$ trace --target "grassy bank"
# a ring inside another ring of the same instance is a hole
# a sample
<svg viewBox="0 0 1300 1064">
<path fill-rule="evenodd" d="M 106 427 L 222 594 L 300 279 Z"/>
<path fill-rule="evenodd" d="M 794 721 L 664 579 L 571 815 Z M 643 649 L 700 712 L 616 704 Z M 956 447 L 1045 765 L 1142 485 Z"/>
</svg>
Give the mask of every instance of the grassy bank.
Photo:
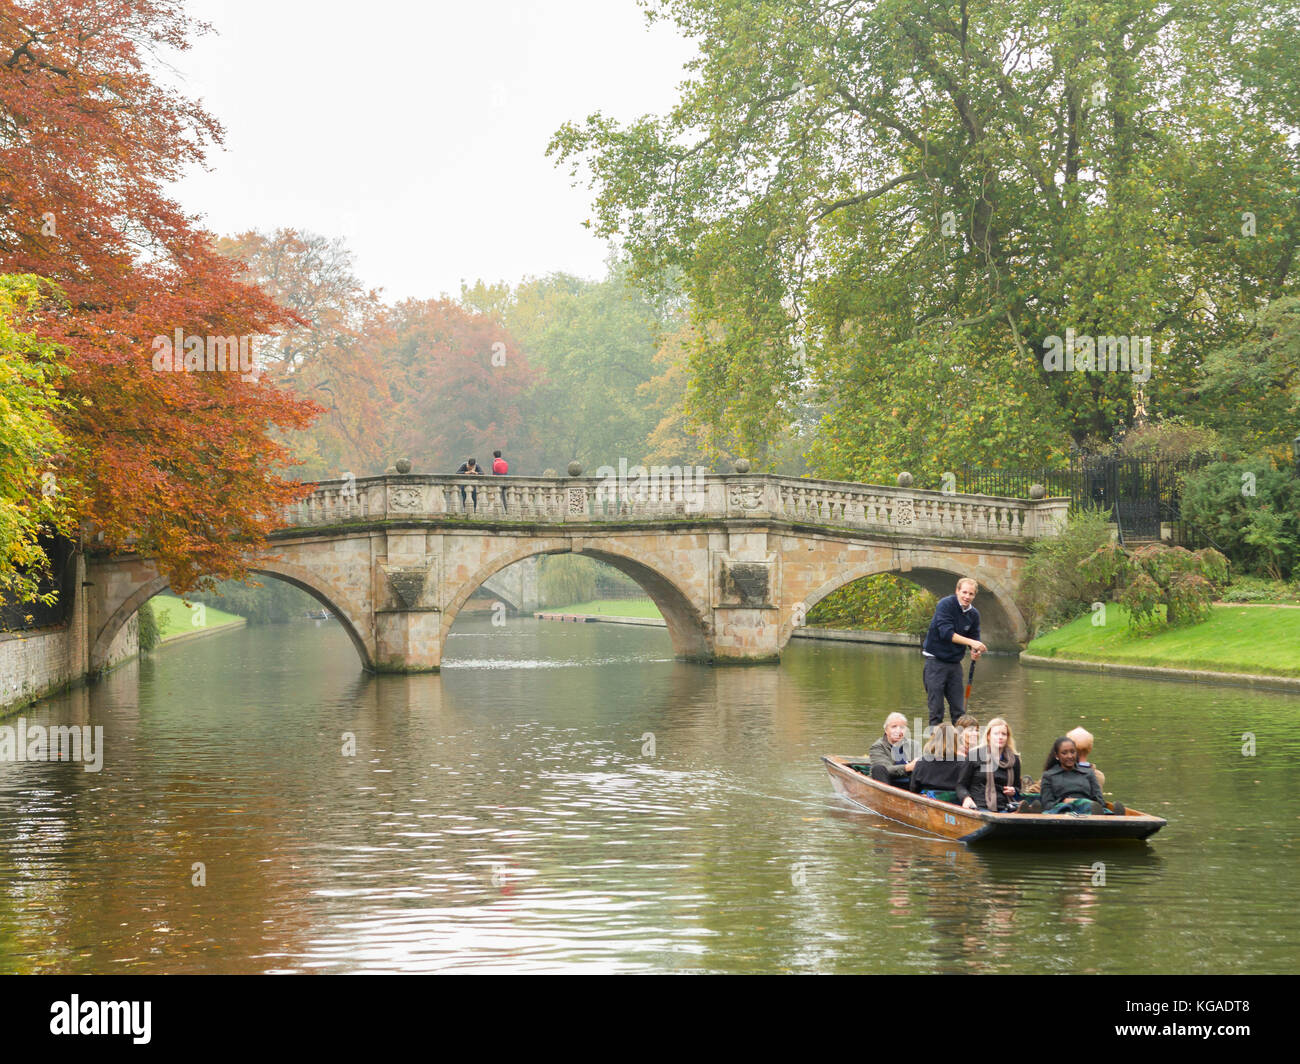
<svg viewBox="0 0 1300 1064">
<path fill-rule="evenodd" d="M 1197 625 L 1162 630 L 1151 636 L 1139 636 L 1128 627 L 1128 613 L 1116 604 L 1107 604 L 1107 624 L 1095 627 L 1089 614 L 1030 642 L 1026 652 L 1034 655 L 1120 664 L 1300 677 L 1300 610 L 1287 608 L 1216 606 L 1207 621 Z"/>
<path fill-rule="evenodd" d="M 616 600 L 597 600 L 559 607 L 544 607 L 540 612 L 548 612 L 646 618 L 658 618 L 663 616 L 650 600 Z"/>
<path fill-rule="evenodd" d="M 151 600 L 161 637 L 164 641 L 169 637 L 191 633 L 202 628 L 214 628 L 233 623 L 241 622 L 243 618 L 214 608 L 210 606 L 206 607 L 203 614 L 204 623 L 200 625 L 194 624 L 197 605 L 187 608 L 180 598 L 166 594 L 159 594 Z"/>
</svg>

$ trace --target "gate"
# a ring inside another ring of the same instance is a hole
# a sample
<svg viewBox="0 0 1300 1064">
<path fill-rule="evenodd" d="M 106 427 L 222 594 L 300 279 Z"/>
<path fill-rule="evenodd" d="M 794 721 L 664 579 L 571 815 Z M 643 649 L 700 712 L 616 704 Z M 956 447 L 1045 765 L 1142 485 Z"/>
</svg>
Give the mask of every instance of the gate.
<svg viewBox="0 0 1300 1064">
<path fill-rule="evenodd" d="M 1162 523 L 1177 524 L 1180 520 L 1180 476 L 1204 464 L 1207 459 L 1187 459 L 1179 460 L 1136 458 L 1089 457 L 1072 459 L 1068 468 L 997 470 L 963 467 L 959 488 L 961 492 L 1028 498 L 1031 484 L 1043 484 L 1049 496 L 1069 496 L 1072 508 L 1093 507 L 1107 511 L 1119 528 L 1121 539 L 1159 539 Z"/>
</svg>

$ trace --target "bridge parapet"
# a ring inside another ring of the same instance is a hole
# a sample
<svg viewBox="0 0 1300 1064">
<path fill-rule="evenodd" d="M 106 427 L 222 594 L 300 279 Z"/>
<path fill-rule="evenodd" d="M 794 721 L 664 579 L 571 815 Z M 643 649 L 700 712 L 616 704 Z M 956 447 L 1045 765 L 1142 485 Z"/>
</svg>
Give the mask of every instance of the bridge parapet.
<svg viewBox="0 0 1300 1064">
<path fill-rule="evenodd" d="M 472 524 L 510 522 L 531 524 L 608 523 L 662 519 L 764 519 L 948 539 L 1037 539 L 1058 534 L 1067 519 L 1068 498 L 1029 500 L 758 474 L 734 475 L 682 475 L 677 476 L 536 478 L 405 474 L 318 483 L 312 494 L 285 510 L 285 524 L 293 528 L 403 519 L 459 519 Z"/>
</svg>

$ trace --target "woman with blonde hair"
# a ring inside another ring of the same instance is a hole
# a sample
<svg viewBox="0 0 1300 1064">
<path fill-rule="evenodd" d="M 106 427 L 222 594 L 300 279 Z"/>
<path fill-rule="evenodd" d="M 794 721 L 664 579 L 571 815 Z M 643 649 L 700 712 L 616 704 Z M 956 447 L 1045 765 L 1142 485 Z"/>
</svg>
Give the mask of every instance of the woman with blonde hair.
<svg viewBox="0 0 1300 1064">
<path fill-rule="evenodd" d="M 1021 765 L 1009 723 L 1004 718 L 995 718 L 987 724 L 984 744 L 972 751 L 962 766 L 957 788 L 958 799 L 965 808 L 1004 812 L 1009 810 L 1011 801 L 1019 791 L 1021 782 Z"/>
</svg>

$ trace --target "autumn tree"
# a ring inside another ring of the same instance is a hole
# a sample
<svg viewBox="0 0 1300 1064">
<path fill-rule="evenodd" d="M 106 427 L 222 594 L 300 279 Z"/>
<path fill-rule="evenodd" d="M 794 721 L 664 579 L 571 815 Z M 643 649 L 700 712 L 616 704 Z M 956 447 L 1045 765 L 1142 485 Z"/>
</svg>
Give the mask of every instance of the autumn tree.
<svg viewBox="0 0 1300 1064">
<path fill-rule="evenodd" d="M 386 401 L 374 431 L 383 455 L 410 458 L 418 472 L 452 473 L 468 455 L 485 462 L 493 449 L 501 449 L 512 457 L 512 472 L 521 473 L 520 459 L 534 450 L 537 442 L 524 418 L 525 400 L 537 376 L 514 338 L 496 320 L 445 299 L 404 301 L 383 312 L 381 340 L 375 344 L 376 372 L 384 383 Z"/>
<path fill-rule="evenodd" d="M 316 406 L 271 385 L 256 372 L 155 370 L 161 342 L 181 338 L 211 349 L 213 341 L 270 335 L 287 320 L 271 298 L 241 277 L 239 265 L 216 253 L 211 238 L 166 194 L 165 187 L 221 140 L 222 129 L 199 105 L 159 83 L 151 72 L 159 52 L 185 50 L 198 27 L 173 0 L 149 0 L 107 5 L 94 0 L 9 1 L 0 8 L 0 272 L 37 274 L 59 284 L 67 300 L 37 323 L 40 339 L 62 345 L 71 374 L 62 383 L 67 405 L 51 415 L 67 441 L 54 470 L 70 486 L 68 501 L 107 549 L 124 547 L 133 536 L 136 548 L 152 554 L 180 591 L 209 576 L 242 576 L 244 552 L 259 548 L 299 489 L 278 474 L 290 457 L 269 432 L 306 427 Z"/>
<path fill-rule="evenodd" d="M 298 474 L 305 479 L 330 479 L 351 471 L 379 472 L 393 457 L 382 453 L 383 434 L 374 430 L 383 422 L 391 397 L 381 374 L 376 349 L 387 337 L 387 312 L 375 290 L 366 288 L 353 271 L 353 256 L 341 239 L 284 228 L 269 234 L 251 231 L 218 242 L 221 253 L 248 266 L 248 277 L 293 316 L 293 323 L 263 346 L 261 354 L 269 380 L 320 404 L 325 412 L 310 429 L 283 438 L 303 464 Z"/>
</svg>

